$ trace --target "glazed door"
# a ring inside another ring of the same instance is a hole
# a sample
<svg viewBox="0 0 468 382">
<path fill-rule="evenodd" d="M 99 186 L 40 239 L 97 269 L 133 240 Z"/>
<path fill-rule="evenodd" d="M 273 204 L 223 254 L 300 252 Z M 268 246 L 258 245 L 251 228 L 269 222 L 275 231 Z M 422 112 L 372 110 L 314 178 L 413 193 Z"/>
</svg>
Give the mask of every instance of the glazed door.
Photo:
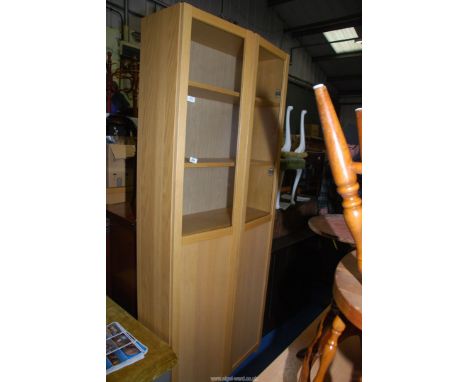
<svg viewBox="0 0 468 382">
<path fill-rule="evenodd" d="M 287 78 L 288 56 L 277 48 L 259 38 L 259 44 L 254 115 L 250 143 L 250 162 L 248 168 L 248 181 L 246 186 L 247 198 L 244 226 L 241 237 L 237 277 L 233 330 L 231 348 L 231 361 L 234 369 L 260 344 L 261 336 L 271 247 L 274 218 L 274 204 L 279 172 L 279 154 L 282 132 L 282 125 Z"/>
</svg>

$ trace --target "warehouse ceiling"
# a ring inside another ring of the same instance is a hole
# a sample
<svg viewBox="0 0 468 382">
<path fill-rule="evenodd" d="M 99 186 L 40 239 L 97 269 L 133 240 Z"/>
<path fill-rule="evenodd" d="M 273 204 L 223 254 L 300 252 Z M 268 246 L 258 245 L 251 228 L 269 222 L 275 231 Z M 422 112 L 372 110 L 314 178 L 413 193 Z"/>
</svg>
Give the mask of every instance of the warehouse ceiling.
<svg viewBox="0 0 468 382">
<path fill-rule="evenodd" d="M 289 33 L 301 43 L 291 51 L 291 60 L 294 60 L 294 52 L 299 49 L 306 49 L 327 76 L 327 81 L 334 86 L 341 96 L 352 95 L 362 95 L 362 57 L 361 53 L 362 25 L 362 7 L 361 0 L 267 0 L 269 5 L 285 23 L 285 32 Z"/>
</svg>

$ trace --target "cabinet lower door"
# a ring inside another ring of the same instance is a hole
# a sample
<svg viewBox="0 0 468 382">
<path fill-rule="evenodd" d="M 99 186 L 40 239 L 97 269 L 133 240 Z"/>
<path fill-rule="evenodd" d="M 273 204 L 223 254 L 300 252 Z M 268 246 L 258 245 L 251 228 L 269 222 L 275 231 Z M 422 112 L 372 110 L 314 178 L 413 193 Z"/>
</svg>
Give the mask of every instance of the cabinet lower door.
<svg viewBox="0 0 468 382">
<path fill-rule="evenodd" d="M 220 377 L 224 376 L 226 345 L 226 323 L 231 310 L 228 306 L 229 296 L 229 278 L 232 237 L 230 235 L 183 245 L 181 254 L 178 283 L 174 287 L 174 293 L 179 297 L 178 312 L 173 312 L 174 316 L 172 321 L 174 337 L 173 347 L 178 357 L 178 362 L 173 373 L 173 381 L 182 382 L 190 381 L 197 382 L 211 381 L 210 377 Z"/>
<path fill-rule="evenodd" d="M 270 230 L 272 222 L 271 221 L 249 228 L 247 227 L 241 239 L 241 249 L 239 255 L 239 264 L 237 280 L 237 289 L 236 293 L 234 321 L 231 346 L 231 360 L 233 369 L 237 367 L 247 356 L 253 352 L 260 343 L 262 328 L 267 282 L 270 253 Z"/>
</svg>

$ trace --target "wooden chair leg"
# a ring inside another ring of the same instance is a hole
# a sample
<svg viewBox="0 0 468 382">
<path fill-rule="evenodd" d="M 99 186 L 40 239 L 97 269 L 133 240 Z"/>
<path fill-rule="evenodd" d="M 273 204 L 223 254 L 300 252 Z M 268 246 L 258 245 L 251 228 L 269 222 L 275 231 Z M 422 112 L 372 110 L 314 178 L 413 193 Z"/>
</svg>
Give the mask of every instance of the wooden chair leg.
<svg viewBox="0 0 468 382">
<path fill-rule="evenodd" d="M 334 319 L 333 322 L 330 335 L 324 336 L 329 338 L 326 342 L 327 343 L 323 343 L 320 350 L 320 363 L 318 372 L 314 379 L 314 382 L 323 382 L 324 378 L 335 355 L 337 349 L 338 339 L 346 327 L 345 323 L 341 319 L 338 314 Z"/>
<path fill-rule="evenodd" d="M 318 330 L 314 339 L 307 349 L 306 353 L 303 359 L 301 371 L 299 379 L 299 382 L 310 382 L 310 368 L 313 360 L 314 354 L 314 349 L 315 345 L 320 339 L 322 335 L 323 327 L 327 317 L 330 311 L 321 319 Z"/>
</svg>

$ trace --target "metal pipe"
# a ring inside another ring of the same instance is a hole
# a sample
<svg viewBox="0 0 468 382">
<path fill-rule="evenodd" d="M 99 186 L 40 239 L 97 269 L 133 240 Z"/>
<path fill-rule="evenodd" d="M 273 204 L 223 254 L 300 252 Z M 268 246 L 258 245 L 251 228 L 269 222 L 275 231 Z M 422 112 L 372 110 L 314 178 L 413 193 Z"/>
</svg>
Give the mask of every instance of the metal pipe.
<svg viewBox="0 0 468 382">
<path fill-rule="evenodd" d="M 301 79 L 300 78 L 290 74 L 288 76 L 289 81 L 297 85 L 307 89 L 309 90 L 313 90 L 313 88 L 314 84 L 311 83 Z"/>
<path fill-rule="evenodd" d="M 128 42 L 130 41 L 129 30 L 129 14 L 128 1 L 130 0 L 124 0 L 124 36 L 123 40 Z"/>
<path fill-rule="evenodd" d="M 338 40 L 330 42 L 323 43 L 307 44 L 302 44 L 298 46 L 292 47 L 290 49 L 290 65 L 292 64 L 293 54 L 293 50 L 295 49 L 308 48 L 308 47 L 321 46 L 329 45 L 332 43 L 339 42 L 354 41 L 359 39 L 357 38 L 347 38 L 349 39 Z"/>
<path fill-rule="evenodd" d="M 125 11 L 125 8 L 121 6 L 110 1 L 106 1 L 106 5 L 108 5 L 112 7 L 121 11 Z M 146 16 L 133 11 L 129 9 L 128 10 L 128 14 L 133 16 L 141 18 L 146 17 Z"/>
<path fill-rule="evenodd" d="M 284 33 L 292 33 L 293 38 L 301 37 L 306 35 L 317 34 L 322 33 L 328 31 L 361 25 L 362 21 L 362 13 L 357 13 L 359 14 L 355 14 L 333 19 L 313 23 L 305 25 L 302 25 L 284 29 Z"/>
<path fill-rule="evenodd" d="M 121 39 L 123 39 L 124 35 L 124 29 L 123 31 L 124 25 L 124 23 L 122 14 L 118 11 L 107 5 L 106 4 L 106 8 L 110 10 L 112 12 L 116 13 L 120 18 L 121 22 L 120 26 L 121 32 Z"/>
<path fill-rule="evenodd" d="M 128 6 L 128 0 L 124 0 L 124 22 L 127 27 L 128 25 L 128 18 L 129 20 L 128 15 L 129 11 Z"/>
<path fill-rule="evenodd" d="M 317 56 L 313 56 L 311 57 L 314 62 L 326 61 L 349 58 L 360 57 L 362 56 L 362 51 L 360 50 L 358 51 L 342 53 L 341 53 L 333 55 Z"/>
<path fill-rule="evenodd" d="M 145 0 L 151 2 L 157 5 L 161 6 L 165 8 L 169 7 L 170 5 L 165 3 L 165 2 L 160 1 L 156 0 Z"/>
<path fill-rule="evenodd" d="M 300 78 L 290 74 L 288 76 L 288 80 L 296 85 L 297 85 L 305 89 L 314 91 L 313 86 L 317 85 L 318 84 L 313 84 Z M 328 84 L 330 85 L 327 85 L 331 97 L 334 103 L 336 103 L 338 93 L 334 86 L 332 84 Z"/>
</svg>

